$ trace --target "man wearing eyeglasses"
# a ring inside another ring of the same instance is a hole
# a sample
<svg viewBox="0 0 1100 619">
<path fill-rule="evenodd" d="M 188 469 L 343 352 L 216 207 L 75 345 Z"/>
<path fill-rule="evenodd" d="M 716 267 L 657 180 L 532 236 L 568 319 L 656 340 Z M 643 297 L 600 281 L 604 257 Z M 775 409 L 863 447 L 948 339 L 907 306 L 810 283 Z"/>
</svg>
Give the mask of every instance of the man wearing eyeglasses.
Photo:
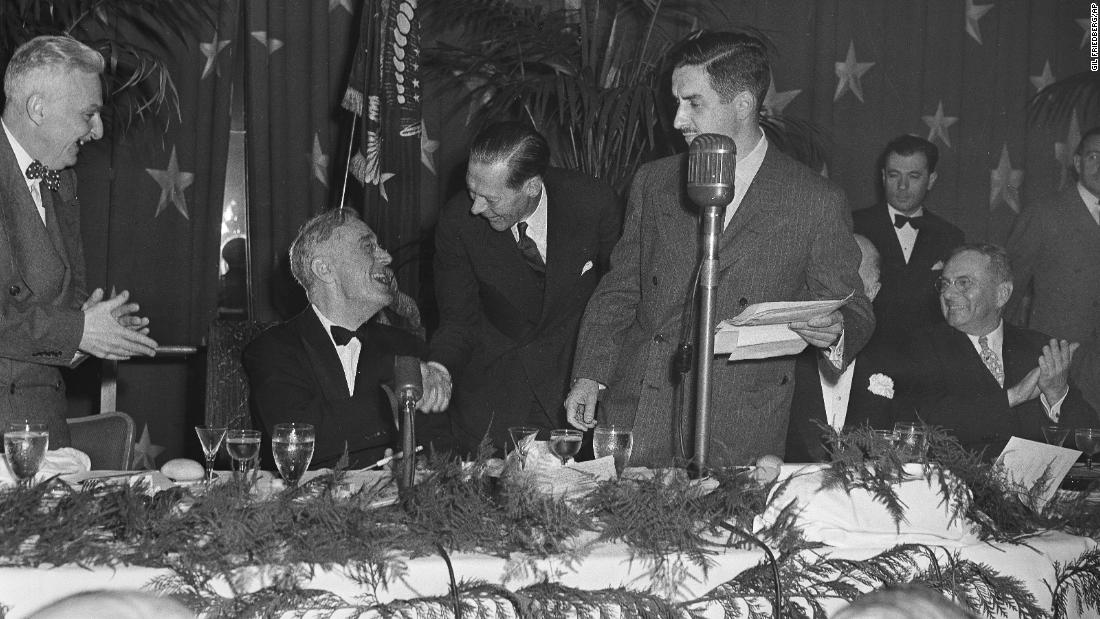
<svg viewBox="0 0 1100 619">
<path fill-rule="evenodd" d="M 1041 426 L 1053 422 L 1075 427 L 1096 426 L 1097 415 L 1067 381 L 1071 361 L 1078 344 L 1006 323 L 1001 316 L 1013 290 L 1013 278 L 1007 254 L 1001 247 L 987 244 L 967 244 L 953 250 L 937 283 L 941 309 L 946 322 L 917 333 L 912 341 L 913 389 L 917 415 L 926 423 L 946 427 L 965 446 L 991 459 L 998 455 L 1011 436 L 1042 441 Z"/>
</svg>

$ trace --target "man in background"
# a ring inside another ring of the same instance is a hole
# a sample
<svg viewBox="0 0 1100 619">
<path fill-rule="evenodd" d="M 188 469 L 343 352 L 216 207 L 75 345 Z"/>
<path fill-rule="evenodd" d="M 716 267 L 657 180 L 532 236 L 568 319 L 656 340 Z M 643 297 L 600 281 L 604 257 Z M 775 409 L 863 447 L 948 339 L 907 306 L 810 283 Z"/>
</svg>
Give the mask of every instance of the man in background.
<svg viewBox="0 0 1100 619">
<path fill-rule="evenodd" d="M 1013 290 L 1013 277 L 1006 251 L 996 245 L 972 244 L 958 247 L 948 259 L 939 282 L 941 308 L 946 322 L 916 333 L 912 340 L 913 398 L 918 416 L 926 423 L 945 427 L 956 436 L 962 445 L 993 460 L 1012 436 L 1042 441 L 1041 425 L 1059 423 L 1074 427 L 1095 427 L 1098 416 L 1067 381 L 1070 365 L 1078 344 L 1062 339 L 1052 339 L 1043 333 L 1013 326 L 1001 318 Z"/>
<path fill-rule="evenodd" d="M 1094 127 L 1085 132 L 1072 159 L 1077 181 L 1073 186 L 1025 207 L 1013 227 L 1006 246 L 1016 273 L 1011 312 L 1030 328 L 1078 342 L 1100 341 L 1100 127 Z"/>
<path fill-rule="evenodd" d="M 720 268 L 715 315 L 730 318 L 752 303 L 852 298 L 842 309 L 790 326 L 840 370 L 860 350 L 873 329 L 875 319 L 858 277 L 859 252 L 848 226 L 848 207 L 843 192 L 831 182 L 783 154 L 764 137 L 758 118 L 771 75 L 765 47 L 757 38 L 737 33 L 706 33 L 685 41 L 673 55 L 672 92 L 679 104 L 674 123 L 689 143 L 698 135 L 715 132 L 735 141 L 737 156 L 733 200 L 727 207 L 718 250 Z M 634 427 L 633 463 L 652 466 L 691 456 L 686 446 L 692 436 L 690 406 L 674 418 L 673 360 L 683 321 L 690 320 L 693 304 L 686 303 L 700 253 L 698 209 L 688 202 L 684 189 L 685 157 L 681 155 L 646 164 L 635 174 L 623 236 L 612 257 L 612 269 L 593 294 L 582 323 L 573 370 L 574 384 L 566 403 L 570 423 L 579 429 L 595 426 L 597 397 L 601 400 L 600 422 Z M 715 455 L 714 462 L 745 463 L 762 454 L 783 453 L 793 388 L 794 359 L 787 357 L 730 362 L 715 358 L 709 452 Z"/>
<path fill-rule="evenodd" d="M 5 70 L 4 87 L 6 101 L 2 118 L 3 135 L 0 139 L 0 426 L 6 421 L 26 419 L 48 423 L 51 449 L 70 445 L 65 387 L 58 367 L 75 366 L 89 355 L 114 360 L 154 355 L 157 343 L 148 336 L 148 320 L 134 315 L 138 308 L 124 291 L 107 298 L 101 288 L 87 294 L 74 165 L 82 145 L 103 136 L 100 74 L 105 67 L 101 54 L 69 37 L 42 35 L 17 48 Z"/>
<path fill-rule="evenodd" d="M 826 460 L 828 455 L 822 440 L 829 426 L 837 432 L 857 428 L 865 424 L 878 429 L 891 429 L 899 412 L 899 393 L 895 393 L 895 382 L 900 375 L 901 358 L 894 347 L 884 345 L 873 337 L 844 370 L 839 372 L 814 349 L 808 348 L 796 358 L 795 387 L 791 407 L 791 415 L 786 444 L 785 460 L 789 462 L 813 462 Z M 859 269 L 865 296 L 874 303 L 880 290 L 880 257 L 874 246 L 867 238 L 857 234 L 855 238 L 862 257 Z"/>
<path fill-rule="evenodd" d="M 455 406 L 450 410 L 456 439 L 466 451 L 475 451 L 485 435 L 497 449 L 506 446 L 509 426 L 541 427 L 541 438 L 548 438 L 548 430 L 564 426 L 563 407 L 579 321 L 592 291 L 606 270 L 621 227 L 621 201 L 610 187 L 580 173 L 549 167 L 550 149 L 544 137 L 523 123 L 506 122 L 488 126 L 472 140 L 466 178 L 467 191 L 447 202 L 436 230 L 435 281 L 441 324 L 431 340 L 431 359 L 455 377 Z"/>
<path fill-rule="evenodd" d="M 886 146 L 881 163 L 881 177 L 886 203 L 853 212 L 854 232 L 868 238 L 877 248 L 882 260 L 881 290 L 874 304 L 876 323 L 875 338 L 893 344 L 904 341 L 910 331 L 943 322 L 934 285 L 942 270 L 944 257 L 951 250 L 965 241 L 962 231 L 926 207 L 926 199 L 937 179 L 938 148 L 930 142 L 917 136 L 903 135 L 894 139 Z"/>
<path fill-rule="evenodd" d="M 346 450 L 350 469 L 373 465 L 401 441 L 392 401 L 381 385 L 392 387 L 395 355 L 425 356 L 425 343 L 414 334 L 370 320 L 393 301 L 391 257 L 378 243 L 375 233 L 350 209 L 340 208 L 321 213 L 303 224 L 290 248 L 291 273 L 305 290 L 310 306 L 297 316 L 262 333 L 244 349 L 242 361 L 249 380 L 253 420 L 268 442 L 276 423 L 297 422 L 314 424 L 316 435 L 312 468 L 334 466 Z M 441 411 L 447 400 L 437 374 L 421 363 L 425 395 L 418 404 L 422 411 Z M 270 449 L 262 449 L 266 467 L 271 469 Z"/>
</svg>

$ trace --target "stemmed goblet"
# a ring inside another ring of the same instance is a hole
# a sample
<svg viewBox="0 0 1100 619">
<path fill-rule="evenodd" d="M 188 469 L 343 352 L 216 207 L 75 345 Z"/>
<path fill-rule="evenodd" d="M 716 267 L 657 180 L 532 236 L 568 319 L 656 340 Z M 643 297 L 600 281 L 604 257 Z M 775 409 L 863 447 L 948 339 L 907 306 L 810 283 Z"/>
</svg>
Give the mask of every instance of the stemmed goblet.
<svg viewBox="0 0 1100 619">
<path fill-rule="evenodd" d="M 633 434 L 631 429 L 619 426 L 612 425 L 596 427 L 593 432 L 593 448 L 594 456 L 598 458 L 609 456 L 613 456 L 616 473 L 621 476 L 630 459 L 633 445 Z"/>
<path fill-rule="evenodd" d="M 897 422 L 894 426 L 894 433 L 896 437 L 896 444 L 904 461 L 909 462 L 916 462 L 923 458 L 927 450 L 927 438 L 923 424 L 911 422 Z"/>
<path fill-rule="evenodd" d="M 522 471 L 525 467 L 528 450 L 531 444 L 536 440 L 539 428 L 532 426 L 514 426 L 507 429 L 509 433 L 514 447 L 514 452 L 518 455 L 520 468 Z"/>
<path fill-rule="evenodd" d="M 207 483 L 213 481 L 213 466 L 217 453 L 226 437 L 227 432 L 227 428 L 221 427 L 196 426 L 195 429 L 204 453 L 205 459 L 205 479 Z"/>
<path fill-rule="evenodd" d="M 1071 429 L 1070 427 L 1054 424 L 1045 424 L 1041 428 L 1045 441 L 1049 444 L 1058 446 L 1062 446 Z"/>
<path fill-rule="evenodd" d="M 239 481 L 246 478 L 253 470 L 260 451 L 261 434 L 258 430 L 240 429 L 229 429 L 226 436 L 226 448 L 233 462 L 234 478 Z"/>
<path fill-rule="evenodd" d="M 582 444 L 583 434 L 580 430 L 570 429 L 551 430 L 549 448 L 561 461 L 563 466 L 580 451 Z"/>
<path fill-rule="evenodd" d="M 13 474 L 21 485 L 29 485 L 41 467 L 48 447 L 49 437 L 46 424 L 24 420 L 6 423 L 3 438 L 5 457 Z"/>
<path fill-rule="evenodd" d="M 272 441 L 272 452 L 277 467 L 283 479 L 289 488 L 296 487 L 309 466 L 314 451 L 315 439 L 315 430 L 313 425 L 304 423 L 280 423 L 273 428 Z"/>
<path fill-rule="evenodd" d="M 1092 471 L 1092 463 L 1093 457 L 1100 449 L 1100 428 L 1077 428 L 1075 431 L 1075 441 L 1077 448 L 1083 452 L 1086 456 L 1086 465 L 1088 470 Z"/>
</svg>

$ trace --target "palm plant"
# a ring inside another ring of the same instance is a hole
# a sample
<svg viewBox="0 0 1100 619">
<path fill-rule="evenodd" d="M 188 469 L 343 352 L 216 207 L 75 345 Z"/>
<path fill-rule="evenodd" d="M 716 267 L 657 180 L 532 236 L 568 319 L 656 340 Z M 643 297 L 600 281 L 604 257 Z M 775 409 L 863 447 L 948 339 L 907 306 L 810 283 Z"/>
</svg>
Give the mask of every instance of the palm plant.
<svg viewBox="0 0 1100 619">
<path fill-rule="evenodd" d="M 128 127 L 132 121 L 154 117 L 166 112 L 179 115 L 178 94 L 166 60 L 174 43 L 193 41 L 199 28 L 214 23 L 213 0 L 3 0 L 0 4 L 0 63 L 5 64 L 17 46 L 35 36 L 64 34 L 74 37 L 100 52 L 106 60 L 106 98 L 112 105 L 108 109 Z"/>
<path fill-rule="evenodd" d="M 457 79 L 469 89 L 467 97 L 478 106 L 478 118 L 483 121 L 508 117 L 525 117 L 553 144 L 556 165 L 578 169 L 606 181 L 622 192 L 642 161 L 673 152 L 683 143 L 671 126 L 669 109 L 662 102 L 670 88 L 660 80 L 667 74 L 665 60 L 671 46 L 704 23 L 751 34 L 769 42 L 758 30 L 731 21 L 716 0 L 570 0 L 564 8 L 522 7 L 509 0 L 426 0 L 422 2 L 425 39 L 436 37 L 434 44 L 424 44 L 424 66 L 445 79 Z M 769 135 L 781 148 L 812 164 L 823 159 L 818 132 L 809 123 L 767 113 L 760 118 Z"/>
</svg>

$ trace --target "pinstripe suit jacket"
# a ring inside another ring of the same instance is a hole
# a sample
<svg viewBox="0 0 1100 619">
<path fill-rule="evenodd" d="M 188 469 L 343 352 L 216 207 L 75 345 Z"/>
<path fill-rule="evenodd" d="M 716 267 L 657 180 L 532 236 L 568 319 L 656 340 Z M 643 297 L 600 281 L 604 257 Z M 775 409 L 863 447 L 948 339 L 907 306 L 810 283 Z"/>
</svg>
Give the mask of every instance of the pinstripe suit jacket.
<svg viewBox="0 0 1100 619">
<path fill-rule="evenodd" d="M 71 170 L 63 170 L 60 191 L 42 190 L 48 225 L 44 227 L 6 134 L 0 129 L 0 420 L 32 418 L 50 422 L 50 448 L 68 445 L 65 388 L 57 366 L 68 366 L 73 359 L 83 333 L 83 314 L 80 308 L 85 296 L 85 272 L 79 220 L 79 206 L 75 193 L 76 174 Z"/>
<path fill-rule="evenodd" d="M 647 164 L 638 171 L 631 189 L 623 235 L 612 255 L 612 269 L 601 281 L 587 307 L 578 339 L 573 376 L 594 379 L 608 386 L 598 414 L 603 421 L 633 425 L 635 431 L 634 464 L 663 464 L 679 453 L 675 419 L 671 417 L 674 395 L 671 361 L 681 327 L 681 316 L 700 252 L 699 219 L 684 190 L 686 156 L 678 155 Z M 842 190 L 785 155 L 772 145 L 740 206 L 720 237 L 720 269 L 716 316 L 730 318 L 750 303 L 837 298 L 856 293 L 844 311 L 846 363 L 858 352 L 874 328 L 873 314 L 857 273 L 860 253 L 851 235 L 849 211 Z M 713 369 L 709 452 L 711 463 L 742 462 L 765 453 L 783 454 L 793 387 L 794 356 L 734 363 L 716 357 Z M 683 433 L 690 448 L 692 428 L 685 423 Z"/>
</svg>

